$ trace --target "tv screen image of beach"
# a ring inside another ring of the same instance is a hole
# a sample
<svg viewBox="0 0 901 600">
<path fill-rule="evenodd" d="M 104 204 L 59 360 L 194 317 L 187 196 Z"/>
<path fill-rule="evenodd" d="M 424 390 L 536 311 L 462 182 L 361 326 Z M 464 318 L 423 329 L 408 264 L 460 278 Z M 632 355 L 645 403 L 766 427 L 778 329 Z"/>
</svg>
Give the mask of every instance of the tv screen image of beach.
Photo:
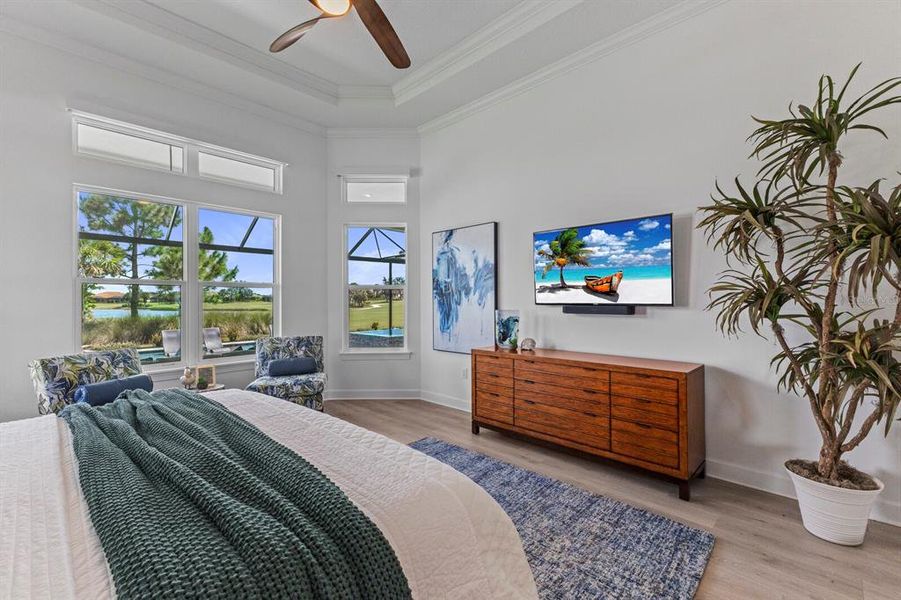
<svg viewBox="0 0 901 600">
<path fill-rule="evenodd" d="M 537 304 L 565 305 L 570 304 L 667 305 L 673 305 L 672 234 L 672 214 L 647 217 L 537 232 L 533 234 L 535 299 Z"/>
</svg>

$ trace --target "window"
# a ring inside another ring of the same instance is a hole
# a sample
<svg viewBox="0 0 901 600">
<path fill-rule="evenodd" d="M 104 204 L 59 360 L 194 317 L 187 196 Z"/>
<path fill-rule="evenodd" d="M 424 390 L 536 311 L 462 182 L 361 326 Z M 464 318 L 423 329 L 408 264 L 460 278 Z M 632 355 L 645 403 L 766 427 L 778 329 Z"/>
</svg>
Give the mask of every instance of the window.
<svg viewBox="0 0 901 600">
<path fill-rule="evenodd" d="M 282 193 L 282 180 L 285 163 L 131 124 L 72 110 L 74 146 L 76 153 L 97 158 L 121 162 L 140 167 L 163 170 L 181 175 L 214 180 L 225 183 L 260 189 L 276 193 Z"/>
<path fill-rule="evenodd" d="M 78 152 L 105 159 L 125 162 L 139 166 L 158 169 L 180 173 L 184 173 L 184 150 L 182 146 L 175 145 L 124 133 L 84 123 L 76 123 L 76 148 Z"/>
<path fill-rule="evenodd" d="M 270 166 L 266 166 L 201 151 L 198 155 L 198 169 L 200 177 L 245 185 L 258 186 L 270 190 L 275 190 L 281 187 L 276 181 L 276 169 Z"/>
<path fill-rule="evenodd" d="M 344 176 L 344 192 L 346 203 L 378 203 L 401 204 L 406 202 L 406 184 L 407 178 L 403 176 Z"/>
<path fill-rule="evenodd" d="M 364 226 L 352 225 L 346 227 L 346 324 L 345 349 L 349 351 L 385 351 L 406 349 L 405 323 L 406 319 L 406 230 L 404 225 L 394 225 Z"/>
<path fill-rule="evenodd" d="M 76 189 L 78 233 L 77 288 L 81 299 L 80 344 L 83 350 L 100 350 L 127 347 L 136 347 L 143 363 L 190 362 L 254 354 L 256 338 L 277 334 L 276 307 L 278 302 L 277 251 L 278 220 L 275 216 L 215 209 L 199 205 L 101 190 Z"/>
<path fill-rule="evenodd" d="M 78 217 L 78 268 L 81 315 L 81 348 L 87 350 L 101 350 L 128 347 L 137 348 L 143 362 L 176 362 L 182 359 L 182 291 L 184 286 L 183 235 L 184 206 L 116 195 L 79 191 L 77 195 Z"/>
<path fill-rule="evenodd" d="M 202 288 L 202 351 L 205 358 L 227 355 L 255 354 L 255 339 L 273 334 L 273 290 L 275 278 L 274 246 L 275 232 L 275 219 L 239 213 L 200 208 L 198 212 L 198 280 Z"/>
</svg>

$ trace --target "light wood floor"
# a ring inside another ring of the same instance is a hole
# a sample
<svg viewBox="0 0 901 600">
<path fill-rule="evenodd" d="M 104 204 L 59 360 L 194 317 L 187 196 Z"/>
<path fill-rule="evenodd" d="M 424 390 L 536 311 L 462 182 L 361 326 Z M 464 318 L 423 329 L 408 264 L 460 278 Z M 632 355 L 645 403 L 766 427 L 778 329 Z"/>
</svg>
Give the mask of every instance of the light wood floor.
<svg viewBox="0 0 901 600">
<path fill-rule="evenodd" d="M 693 482 L 691 503 L 676 499 L 676 485 L 617 465 L 582 458 L 483 429 L 480 435 L 471 435 L 469 414 L 417 400 L 342 400 L 326 402 L 326 412 L 406 444 L 429 435 L 587 489 L 710 531 L 716 536 L 715 548 L 696 597 L 703 599 L 804 598 L 829 599 L 901 599 L 901 528 L 871 522 L 866 541 L 862 547 L 848 548 L 826 543 L 803 530 L 796 501 L 711 478 Z"/>
</svg>

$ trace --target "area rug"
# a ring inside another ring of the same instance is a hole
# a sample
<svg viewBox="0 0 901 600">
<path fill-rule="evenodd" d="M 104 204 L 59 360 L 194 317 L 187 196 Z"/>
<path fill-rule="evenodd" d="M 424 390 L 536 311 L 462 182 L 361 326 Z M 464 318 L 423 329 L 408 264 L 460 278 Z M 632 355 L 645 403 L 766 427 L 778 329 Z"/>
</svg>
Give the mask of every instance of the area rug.
<svg viewBox="0 0 901 600">
<path fill-rule="evenodd" d="M 684 525 L 667 518 L 538 474 L 434 438 L 426 438 L 413 442 L 410 446 L 452 467 L 467 476 L 489 493 L 509 515 L 518 530 L 541 597 L 545 599 L 689 599 L 694 596 L 712 551 L 715 538 L 711 533 Z"/>
</svg>

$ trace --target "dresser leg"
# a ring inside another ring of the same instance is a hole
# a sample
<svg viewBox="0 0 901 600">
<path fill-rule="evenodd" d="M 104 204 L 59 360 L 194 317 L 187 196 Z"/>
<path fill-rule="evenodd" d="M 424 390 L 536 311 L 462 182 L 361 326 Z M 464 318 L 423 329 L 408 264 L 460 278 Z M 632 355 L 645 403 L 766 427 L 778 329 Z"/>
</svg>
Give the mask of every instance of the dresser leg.
<svg viewBox="0 0 901 600">
<path fill-rule="evenodd" d="M 679 496 L 680 500 L 686 501 L 690 501 L 690 483 L 687 481 L 680 481 L 678 484 L 679 492 Z"/>
<path fill-rule="evenodd" d="M 480 429 L 479 424 L 474 421 L 473 421 L 471 425 L 473 434 L 478 435 L 480 431 Z"/>
</svg>

